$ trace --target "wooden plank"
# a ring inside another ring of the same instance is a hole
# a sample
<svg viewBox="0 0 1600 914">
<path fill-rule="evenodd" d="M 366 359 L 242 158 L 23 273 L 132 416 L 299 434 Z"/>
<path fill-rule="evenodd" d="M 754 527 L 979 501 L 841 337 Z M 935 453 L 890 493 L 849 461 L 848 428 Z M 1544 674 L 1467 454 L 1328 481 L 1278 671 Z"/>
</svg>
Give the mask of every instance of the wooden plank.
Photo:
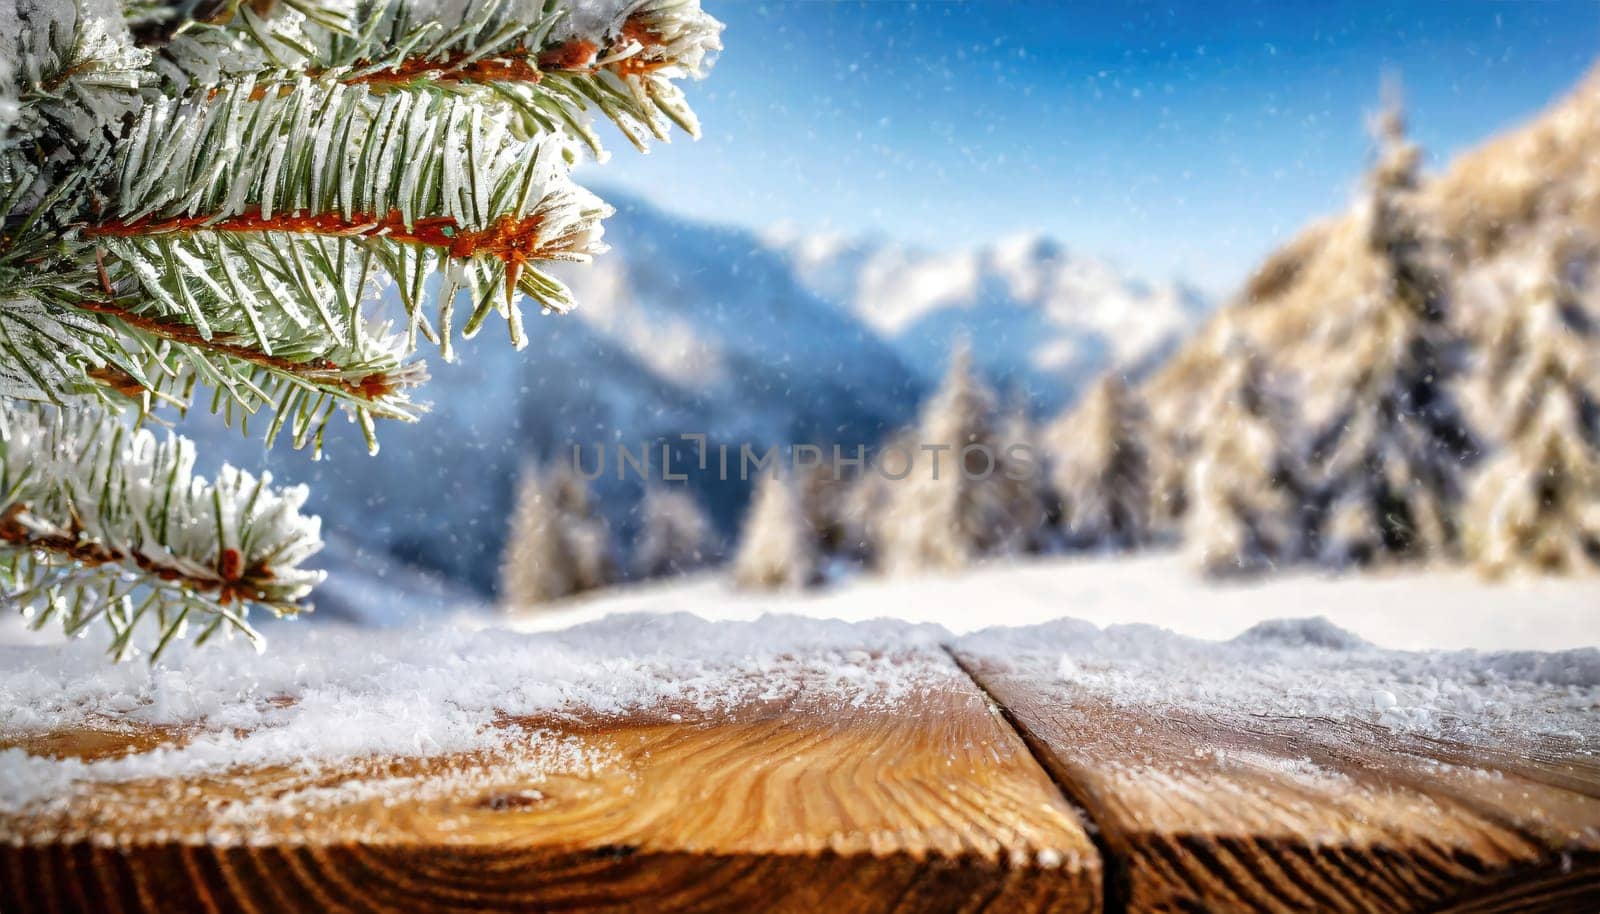
<svg viewBox="0 0 1600 914">
<path fill-rule="evenodd" d="M 1059 679 L 1050 658 L 980 643 L 954 651 L 962 665 L 1000 703 L 1062 785 L 1095 823 L 1107 865 L 1107 911 L 1600 911 L 1600 780 L 1592 759 L 1558 743 L 1521 748 L 1465 746 L 1398 733 L 1359 721 L 1188 710 L 1115 700 L 1103 692 Z"/>
<path fill-rule="evenodd" d="M 509 754 L 375 759 L 312 771 L 290 768 L 238 770 L 189 782 L 158 778 L 82 785 L 56 800 L 0 820 L 0 909 L 6 912 L 237 911 L 255 912 L 616 911 L 1099 911 L 1101 863 L 1075 812 L 994 707 L 945 654 L 928 647 L 899 660 L 918 687 L 892 702 L 861 702 L 801 689 L 791 698 L 752 701 L 722 712 L 667 707 L 615 719 L 504 719 L 521 748 Z M 35 735 L 16 744 L 31 753 L 106 758 L 182 743 L 185 732 L 125 728 Z"/>
</svg>

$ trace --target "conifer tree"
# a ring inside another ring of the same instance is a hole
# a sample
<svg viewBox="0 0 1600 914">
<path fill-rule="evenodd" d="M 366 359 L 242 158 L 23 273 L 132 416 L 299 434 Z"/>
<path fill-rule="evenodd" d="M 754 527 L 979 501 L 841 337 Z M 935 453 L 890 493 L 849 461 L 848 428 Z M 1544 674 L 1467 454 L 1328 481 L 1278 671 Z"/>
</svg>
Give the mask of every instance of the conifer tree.
<svg viewBox="0 0 1600 914">
<path fill-rule="evenodd" d="M 1478 446 L 1454 398 L 1453 382 L 1460 369 L 1461 349 L 1448 324 L 1447 256 L 1418 203 L 1420 150 L 1406 139 L 1404 118 L 1397 104 L 1391 103 L 1374 124 L 1379 147 L 1362 208 L 1372 277 L 1370 293 L 1354 303 L 1352 339 L 1338 351 L 1345 361 L 1330 368 L 1343 401 L 1313 439 L 1311 459 L 1323 483 L 1326 521 L 1320 531 L 1320 552 L 1334 562 L 1451 555 L 1457 545 L 1456 517 L 1463 492 L 1463 476 Z"/>
<path fill-rule="evenodd" d="M 1185 535 L 1186 544 L 1204 572 L 1221 575 L 1265 571 L 1298 558 L 1304 543 L 1307 517 L 1302 456 L 1305 447 L 1296 432 L 1292 401 L 1269 371 L 1262 356 L 1241 337 L 1230 340 L 1220 373 L 1195 424 L 1201 434 L 1197 451 L 1190 462 Z"/>
<path fill-rule="evenodd" d="M 559 526 L 559 514 L 536 466 L 526 463 L 519 472 L 500 565 L 499 602 L 508 610 L 526 608 L 576 593 L 575 559 Z"/>
<path fill-rule="evenodd" d="M 1486 574 L 1499 574 L 1517 566 L 1560 572 L 1600 569 L 1600 359 L 1600 316 L 1589 276 L 1594 266 L 1592 253 L 1559 243 L 1546 262 L 1521 279 L 1517 297 L 1502 312 L 1504 316 L 1492 338 L 1482 379 L 1484 401 L 1493 407 L 1501 449 L 1473 482 L 1467 516 L 1467 539 L 1472 558 Z"/>
<path fill-rule="evenodd" d="M 633 566 L 635 574 L 644 578 L 656 578 L 681 574 L 707 564 L 712 556 L 714 533 L 711 523 L 691 491 L 657 486 L 647 487 L 642 504 L 641 530 L 634 549 Z"/>
<path fill-rule="evenodd" d="M 794 484 L 773 470 L 760 476 L 743 525 L 733 568 L 734 581 L 738 587 L 751 590 L 801 589 L 817 582 L 819 572 L 815 533 L 807 523 L 804 510 Z"/>
<path fill-rule="evenodd" d="M 1003 470 L 1009 472 L 1007 498 L 1014 521 L 1012 537 L 999 548 L 1001 552 L 1040 552 L 1054 548 L 1061 519 L 1061 506 L 1054 496 L 1045 469 L 1040 430 L 1028 415 L 1025 402 L 1017 402 L 1006 408 L 996 423 L 996 443 L 1006 460 Z"/>
<path fill-rule="evenodd" d="M 1038 532 L 1042 507 L 1002 431 L 995 396 L 973 371 L 970 352 L 964 343 L 957 347 L 940 388 L 923 407 L 912 442 L 887 460 L 910 459 L 909 473 L 888 486 L 888 501 L 877 539 L 876 559 L 882 571 L 893 574 L 930 569 L 957 569 L 986 554 L 1021 552 Z"/>
<path fill-rule="evenodd" d="M 605 586 L 615 580 L 615 566 L 608 525 L 592 511 L 586 483 L 571 467 L 559 462 L 543 473 L 530 463 L 521 469 L 501 562 L 500 601 L 508 609 L 524 608 Z"/>
<path fill-rule="evenodd" d="M 189 444 L 129 428 L 158 410 L 204 405 L 246 430 L 320 450 L 324 426 L 337 411 L 357 422 L 376 451 L 376 419 L 415 421 L 422 411 L 410 394 L 427 376 L 415 353 L 424 338 L 452 360 L 455 336 L 471 337 L 498 313 L 514 346 L 525 344 L 521 301 L 555 312 L 571 306 L 568 292 L 544 267 L 598 254 L 606 205 L 570 179 L 581 151 L 602 154 L 590 119 L 598 111 L 637 145 L 697 126 L 674 80 L 704 74 L 721 28 L 691 0 L 474 0 L 438 5 L 407 0 L 288 0 L 278 3 L 57 0 L 0 9 L 0 459 L 8 472 L 0 496 L 0 574 L 13 601 L 42 620 L 59 615 L 74 630 L 98 618 L 109 622 L 123 651 L 138 620 L 158 622 L 163 646 L 190 622 L 246 632 L 251 607 L 288 615 L 300 609 L 320 574 L 301 566 L 320 546 L 316 522 L 298 513 L 305 495 L 228 469 L 213 483 L 194 476 Z M 399 309 L 389 316 L 371 300 L 380 278 L 392 282 Z"/>
<path fill-rule="evenodd" d="M 1192 466 L 1199 448 L 1199 435 L 1191 428 L 1154 427 L 1152 431 L 1152 441 L 1148 454 L 1148 468 L 1150 495 L 1149 532 L 1152 539 L 1179 535 L 1186 524 L 1191 507 Z"/>
<path fill-rule="evenodd" d="M 867 504 L 874 497 L 862 487 L 866 477 L 855 468 L 825 458 L 813 465 L 797 466 L 799 495 L 808 526 L 814 533 L 820 555 L 860 563 L 866 560 L 870 550 L 868 520 L 877 511 Z"/>
<path fill-rule="evenodd" d="M 1045 433 L 1045 448 L 1051 463 L 1051 481 L 1061 505 L 1063 531 L 1074 545 L 1132 549 L 1144 544 L 1149 538 L 1151 502 L 1147 418 L 1137 394 L 1118 373 L 1103 375 L 1082 402 L 1063 415 Z"/>
<path fill-rule="evenodd" d="M 889 511 L 895 488 L 909 477 L 911 470 L 905 456 L 915 451 L 914 428 L 907 427 L 890 434 L 870 460 L 870 465 L 863 471 L 848 479 L 837 505 L 839 512 L 838 520 L 845 556 L 864 566 L 880 566 L 881 546 L 889 536 L 888 528 L 893 521 Z"/>
</svg>

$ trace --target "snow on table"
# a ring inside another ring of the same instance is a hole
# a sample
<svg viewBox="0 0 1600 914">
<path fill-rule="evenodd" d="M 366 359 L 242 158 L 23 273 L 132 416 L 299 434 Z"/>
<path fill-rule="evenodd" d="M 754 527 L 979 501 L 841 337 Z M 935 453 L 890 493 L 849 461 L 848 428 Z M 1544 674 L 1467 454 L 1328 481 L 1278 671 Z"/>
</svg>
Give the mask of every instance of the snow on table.
<svg viewBox="0 0 1600 914">
<path fill-rule="evenodd" d="M 1600 654 L 1592 649 L 1554 653 L 1399 652 L 1378 649 L 1320 619 L 1267 622 L 1226 643 L 1202 642 L 1143 626 L 1099 628 L 1071 620 L 1033 627 L 985 630 L 954 641 L 954 655 L 1011 716 L 1057 778 L 1097 825 L 1105 851 L 1121 863 L 1118 902 L 1129 910 L 1438 910 L 1472 902 L 1487 910 L 1587 910 L 1600 903 Z"/>
<path fill-rule="evenodd" d="M 930 909 L 979 898 L 1045 910 L 1248 908 L 1431 909 L 1473 897 L 1518 904 L 1600 902 L 1599 652 L 1407 652 L 1380 649 L 1322 620 L 1268 622 L 1229 642 L 1201 641 L 1145 626 L 1098 627 L 1072 620 L 956 636 L 938 626 L 778 618 L 715 623 L 680 614 L 614 616 L 569 630 L 532 634 L 442 625 L 384 632 L 281 626 L 265 656 L 233 648 L 175 652 L 159 666 L 107 665 L 91 645 L 0 648 L 0 910 L 103 910 L 110 895 L 137 909 L 181 910 L 208 894 L 262 909 L 496 910 L 530 906 L 601 910 L 672 901 L 700 909 Z"/>
</svg>

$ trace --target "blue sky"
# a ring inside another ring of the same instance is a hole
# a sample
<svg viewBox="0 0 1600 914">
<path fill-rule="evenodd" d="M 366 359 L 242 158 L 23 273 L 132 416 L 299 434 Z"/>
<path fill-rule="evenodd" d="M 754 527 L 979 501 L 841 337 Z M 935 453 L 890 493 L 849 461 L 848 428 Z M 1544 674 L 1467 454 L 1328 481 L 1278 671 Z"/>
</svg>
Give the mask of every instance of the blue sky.
<svg viewBox="0 0 1600 914">
<path fill-rule="evenodd" d="M 930 247 L 961 246 L 1024 230 L 1047 231 L 1078 251 L 1110 257 L 1137 274 L 1185 277 L 1218 296 L 1232 290 L 1260 257 L 1310 219 L 1341 207 L 1361 174 L 1367 149 L 1364 118 L 1377 102 L 1381 76 L 1390 71 L 1402 78 L 1414 133 L 1430 152 L 1430 167 L 1534 113 L 1576 81 L 1600 52 L 1600 2 L 1261 3 L 1105 4 L 729 2 L 704 1 L 727 26 L 724 53 L 707 81 L 687 87 L 706 131 L 698 144 L 681 138 L 642 157 L 620 145 L 598 179 L 688 215 L 749 226 L 778 223 L 891 237 Z"/>
</svg>

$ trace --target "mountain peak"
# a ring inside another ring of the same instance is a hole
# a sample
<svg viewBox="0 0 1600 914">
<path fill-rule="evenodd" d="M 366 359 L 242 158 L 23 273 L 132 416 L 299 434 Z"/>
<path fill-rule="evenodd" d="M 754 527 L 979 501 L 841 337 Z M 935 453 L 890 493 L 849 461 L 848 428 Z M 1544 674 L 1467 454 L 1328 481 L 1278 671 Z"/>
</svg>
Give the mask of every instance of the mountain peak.
<svg viewBox="0 0 1600 914">
<path fill-rule="evenodd" d="M 1025 231 L 1002 237 L 990 247 L 992 257 L 997 264 L 1018 266 L 1047 263 L 1068 258 L 1068 248 L 1056 238 L 1037 231 Z"/>
<path fill-rule="evenodd" d="M 1196 290 L 1179 282 L 1151 282 L 1125 274 L 1108 261 L 1074 254 L 1059 240 L 1039 232 L 1016 233 L 979 247 L 934 251 L 878 240 L 802 232 L 788 226 L 764 234 L 764 240 L 784 255 L 802 282 L 823 298 L 848 311 L 883 336 L 909 366 L 930 381 L 938 377 L 956 339 L 971 339 L 974 359 L 985 376 L 1026 396 L 1037 413 L 1056 410 L 1068 403 L 1088 380 L 1112 365 L 1134 368 L 1156 362 L 1196 325 L 1209 306 Z"/>
</svg>

